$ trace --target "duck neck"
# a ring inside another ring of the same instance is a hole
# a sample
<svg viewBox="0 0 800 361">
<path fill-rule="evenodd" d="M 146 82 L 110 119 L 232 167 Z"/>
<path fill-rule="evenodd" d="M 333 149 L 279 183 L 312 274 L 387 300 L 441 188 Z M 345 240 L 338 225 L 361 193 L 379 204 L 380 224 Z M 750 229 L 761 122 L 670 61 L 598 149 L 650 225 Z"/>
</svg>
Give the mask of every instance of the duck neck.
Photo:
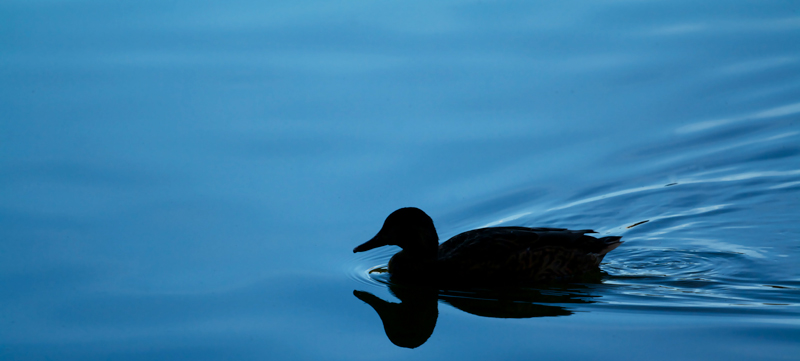
<svg viewBox="0 0 800 361">
<path fill-rule="evenodd" d="M 426 242 L 410 242 L 404 245 L 402 250 L 394 255 L 389 263 L 389 272 L 394 276 L 401 278 L 414 278 L 423 277 L 429 274 L 435 267 L 438 256 L 438 237 L 432 239 L 428 238 Z M 423 236 L 422 240 L 426 240 Z"/>
<path fill-rule="evenodd" d="M 408 242 L 402 246 L 404 254 L 409 258 L 415 259 L 419 261 L 435 261 L 438 257 L 438 237 L 434 230 L 432 234 L 420 234 L 418 242 Z"/>
<path fill-rule="evenodd" d="M 403 253 L 405 258 L 416 260 L 418 262 L 424 261 L 427 262 L 431 262 L 435 261 L 438 257 L 438 243 L 436 246 L 432 246 L 413 248 L 405 248 L 398 253 Z"/>
</svg>

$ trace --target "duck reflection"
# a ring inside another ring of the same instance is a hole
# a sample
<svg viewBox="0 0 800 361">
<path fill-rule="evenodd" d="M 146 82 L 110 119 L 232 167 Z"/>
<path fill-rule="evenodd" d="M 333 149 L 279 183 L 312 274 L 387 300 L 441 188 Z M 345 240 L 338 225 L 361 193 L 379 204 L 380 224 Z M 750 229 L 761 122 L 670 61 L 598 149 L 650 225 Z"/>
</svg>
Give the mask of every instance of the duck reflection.
<svg viewBox="0 0 800 361">
<path fill-rule="evenodd" d="M 400 347 L 415 348 L 424 344 L 433 333 L 438 317 L 438 302 L 441 301 L 467 313 L 485 317 L 502 318 L 522 318 L 568 316 L 574 313 L 563 307 L 549 304 L 563 304 L 567 303 L 580 304 L 592 303 L 592 296 L 572 288 L 568 290 L 555 288 L 547 289 L 535 289 L 519 288 L 499 290 L 440 290 L 435 288 L 389 283 L 389 290 L 400 302 L 388 302 L 368 292 L 355 290 L 354 294 L 357 298 L 371 306 L 378 314 L 383 324 L 387 336 L 392 343 Z"/>
<path fill-rule="evenodd" d="M 400 303 L 388 302 L 370 293 L 363 291 L 354 291 L 355 296 L 369 305 L 377 312 L 383 323 L 386 334 L 390 341 L 399 347 L 415 348 L 425 343 L 434 331 L 438 316 L 437 290 L 429 288 L 422 288 L 418 289 L 399 287 L 390 287 L 392 294 L 399 299 Z"/>
</svg>

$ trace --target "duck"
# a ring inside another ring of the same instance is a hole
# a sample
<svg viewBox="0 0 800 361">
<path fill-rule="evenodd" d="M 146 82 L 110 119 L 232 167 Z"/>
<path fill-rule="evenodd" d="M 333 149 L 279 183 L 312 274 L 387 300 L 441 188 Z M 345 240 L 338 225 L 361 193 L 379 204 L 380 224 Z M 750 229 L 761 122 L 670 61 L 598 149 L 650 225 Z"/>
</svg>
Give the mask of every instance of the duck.
<svg viewBox="0 0 800 361">
<path fill-rule="evenodd" d="M 577 280 L 586 274 L 599 272 L 599 266 L 606 254 L 623 244 L 619 235 L 597 238 L 587 234 L 597 233 L 592 230 L 572 230 L 561 228 L 508 226 L 473 229 L 454 236 L 441 244 L 433 220 L 423 210 L 413 207 L 405 207 L 392 212 L 386 219 L 382 227 L 374 237 L 353 249 L 354 253 L 369 251 L 382 246 L 393 245 L 402 248 L 388 262 L 388 272 L 392 281 L 403 282 L 463 285 L 516 285 Z"/>
</svg>

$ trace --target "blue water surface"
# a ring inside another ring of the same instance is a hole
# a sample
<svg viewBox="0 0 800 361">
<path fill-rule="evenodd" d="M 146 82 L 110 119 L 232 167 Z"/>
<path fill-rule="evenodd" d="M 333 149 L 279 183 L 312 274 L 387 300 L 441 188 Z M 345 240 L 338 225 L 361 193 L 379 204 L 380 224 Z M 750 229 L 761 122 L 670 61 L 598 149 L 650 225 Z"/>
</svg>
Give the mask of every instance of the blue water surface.
<svg viewBox="0 0 800 361">
<path fill-rule="evenodd" d="M 493 1 L 83 1 L 7 0 L 0 5 L 0 357 L 6 360 L 402 360 L 531 360 L 797 360 L 800 348 L 800 3 L 792 1 Z M 622 236 L 625 243 L 606 257 L 601 281 L 502 291 L 440 290 L 430 295 L 395 287 L 380 270 L 397 249 L 389 247 L 352 255 L 352 248 L 373 236 L 389 213 L 403 206 L 418 206 L 434 218 L 441 240 L 473 228 L 497 225 L 569 227 Z M 426 327 L 399 327 L 405 337 L 396 338 L 384 307 Z"/>
</svg>

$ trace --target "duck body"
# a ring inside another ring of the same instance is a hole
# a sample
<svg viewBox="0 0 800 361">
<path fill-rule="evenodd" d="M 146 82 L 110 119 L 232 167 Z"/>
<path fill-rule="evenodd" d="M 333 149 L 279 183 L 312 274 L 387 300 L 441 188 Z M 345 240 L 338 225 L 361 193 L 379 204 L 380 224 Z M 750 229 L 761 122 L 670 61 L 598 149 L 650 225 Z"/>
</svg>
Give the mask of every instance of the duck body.
<svg viewBox="0 0 800 361">
<path fill-rule="evenodd" d="M 383 227 L 373 239 L 355 248 L 353 252 L 359 252 L 385 245 L 397 245 L 403 249 L 391 258 L 388 267 L 393 280 L 407 282 L 449 284 L 484 285 L 522 284 L 552 281 L 568 281 L 591 271 L 597 271 L 600 263 L 606 254 L 621 244 L 620 237 L 608 237 L 596 238 L 586 234 L 596 232 L 589 230 L 569 230 L 561 228 L 497 227 L 476 229 L 459 234 L 440 244 L 432 220 L 423 211 L 416 208 L 401 208 L 388 216 Z"/>
</svg>

